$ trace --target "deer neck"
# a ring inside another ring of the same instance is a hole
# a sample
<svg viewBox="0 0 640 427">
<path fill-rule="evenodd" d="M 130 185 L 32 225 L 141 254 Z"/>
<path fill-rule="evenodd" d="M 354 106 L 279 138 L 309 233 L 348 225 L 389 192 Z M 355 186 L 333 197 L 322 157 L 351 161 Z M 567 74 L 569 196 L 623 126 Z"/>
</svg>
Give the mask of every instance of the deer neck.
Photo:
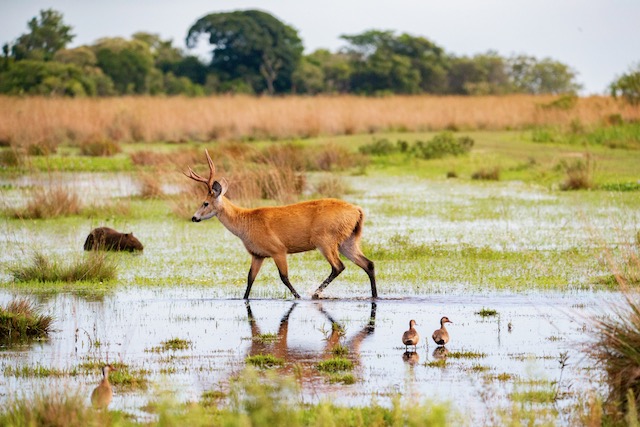
<svg viewBox="0 0 640 427">
<path fill-rule="evenodd" d="M 243 237 L 243 233 L 246 228 L 244 226 L 245 220 L 245 216 L 244 214 L 248 209 L 240 207 L 234 204 L 227 198 L 223 196 L 223 202 L 221 207 L 218 212 L 217 216 L 220 222 L 231 232 L 235 235 L 241 238 Z"/>
</svg>

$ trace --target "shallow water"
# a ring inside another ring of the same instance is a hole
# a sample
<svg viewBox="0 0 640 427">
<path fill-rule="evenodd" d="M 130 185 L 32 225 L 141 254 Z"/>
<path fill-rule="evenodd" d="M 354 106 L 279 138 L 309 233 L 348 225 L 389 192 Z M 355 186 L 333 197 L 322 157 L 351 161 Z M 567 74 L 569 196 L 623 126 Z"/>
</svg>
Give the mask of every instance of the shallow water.
<svg viewBox="0 0 640 427">
<path fill-rule="evenodd" d="M 571 390 L 566 403 L 597 388 L 597 373 L 580 349 L 590 329 L 589 315 L 602 312 L 620 296 L 612 293 L 551 293 L 522 295 L 499 293 L 480 295 L 436 295 L 427 297 L 368 300 L 236 300 L 207 298 L 207 289 L 165 288 L 161 290 L 127 290 L 94 302 L 65 293 L 43 300 L 45 312 L 56 313 L 55 331 L 48 342 L 33 344 L 25 348 L 6 350 L 0 353 L 1 366 L 44 366 L 70 370 L 89 358 L 124 362 L 132 368 L 150 370 L 149 378 L 155 386 L 146 391 L 117 391 L 111 407 L 137 413 L 159 387 L 172 389 L 180 400 L 197 400 L 205 390 L 225 390 L 229 378 L 242 370 L 248 355 L 271 353 L 288 361 L 282 371 L 292 374 L 295 366 L 302 371 L 303 399 L 308 402 L 331 398 L 341 405 L 368 405 L 373 397 L 385 405 L 396 392 L 418 400 L 449 401 L 462 412 L 481 418 L 486 407 L 481 394 L 488 386 L 499 398 L 493 405 L 504 404 L 515 383 L 491 381 L 491 375 L 510 374 L 521 381 L 542 380 L 557 381 L 560 375 L 559 354 L 566 351 L 570 357 L 560 386 Z M 4 377 L 0 385 L 0 399 L 45 388 L 80 389 L 87 397 L 100 378 L 97 371 L 92 375 L 50 379 Z M 348 357 L 356 363 L 354 385 L 331 384 L 315 367 L 318 362 L 331 356 L 329 348 L 338 342 L 349 348 Z M 425 362 L 433 361 L 436 346 L 429 337 L 444 314 L 455 323 L 448 326 L 452 341 L 445 347 L 451 352 L 470 351 L 486 354 L 478 359 L 449 359 L 445 368 L 425 366 Z M 416 319 L 422 339 L 411 362 L 405 361 L 401 335 L 408 328 L 409 319 Z M 192 347 L 186 350 L 150 352 L 150 348 L 175 337 L 192 341 Z M 276 342 L 264 343 L 251 339 L 266 333 L 277 334 Z M 483 318 L 477 314 L 483 307 L 498 310 L 498 316 Z M 343 337 L 331 334 L 333 321 L 346 331 Z M 0 303 L 12 298 L 8 292 L 1 292 Z"/>
</svg>

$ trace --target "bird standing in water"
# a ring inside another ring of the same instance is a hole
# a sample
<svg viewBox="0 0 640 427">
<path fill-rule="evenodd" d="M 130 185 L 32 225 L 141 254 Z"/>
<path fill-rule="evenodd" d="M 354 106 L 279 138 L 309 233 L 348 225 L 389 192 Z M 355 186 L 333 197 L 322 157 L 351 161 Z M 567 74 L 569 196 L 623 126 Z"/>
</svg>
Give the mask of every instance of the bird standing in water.
<svg viewBox="0 0 640 427">
<path fill-rule="evenodd" d="M 112 400 L 113 394 L 112 386 L 109 381 L 109 372 L 117 370 L 111 365 L 105 365 L 102 369 L 103 378 L 99 385 L 94 389 L 91 395 L 91 401 L 94 408 L 99 409 L 106 409 Z"/>
<path fill-rule="evenodd" d="M 405 346 L 405 351 L 408 346 L 414 346 L 414 350 L 418 349 L 416 348 L 419 341 L 419 335 L 415 328 L 416 322 L 415 320 L 411 320 L 409 326 L 409 330 L 405 331 L 402 337 L 402 341 Z"/>
<path fill-rule="evenodd" d="M 449 341 L 450 338 L 447 330 L 445 327 L 445 323 L 453 323 L 446 316 L 441 318 L 440 323 L 441 327 L 433 332 L 432 337 L 435 343 L 441 346 L 446 345 Z"/>
</svg>

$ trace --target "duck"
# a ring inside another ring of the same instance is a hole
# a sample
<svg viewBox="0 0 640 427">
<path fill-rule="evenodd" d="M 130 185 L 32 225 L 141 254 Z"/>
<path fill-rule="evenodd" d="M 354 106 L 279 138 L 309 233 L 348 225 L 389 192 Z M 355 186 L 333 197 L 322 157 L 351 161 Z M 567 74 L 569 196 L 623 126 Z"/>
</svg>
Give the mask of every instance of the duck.
<svg viewBox="0 0 640 427">
<path fill-rule="evenodd" d="M 434 342 L 440 346 L 446 345 L 449 341 L 450 337 L 448 332 L 445 327 L 445 323 L 453 323 L 446 316 L 441 318 L 440 323 L 441 327 L 439 329 L 435 330 L 432 336 Z"/>
<path fill-rule="evenodd" d="M 411 320 L 409 326 L 409 330 L 405 331 L 402 337 L 402 341 L 405 346 L 405 351 L 408 346 L 414 346 L 414 349 L 417 349 L 417 345 L 419 341 L 419 335 L 415 328 L 416 322 L 415 320 Z"/>
<path fill-rule="evenodd" d="M 103 376 L 102 380 L 98 386 L 94 389 L 91 395 L 91 400 L 92 404 L 95 409 L 104 409 L 108 407 L 112 400 L 113 394 L 112 387 L 109 381 L 109 372 L 117 370 L 111 364 L 102 366 L 102 372 Z"/>
</svg>

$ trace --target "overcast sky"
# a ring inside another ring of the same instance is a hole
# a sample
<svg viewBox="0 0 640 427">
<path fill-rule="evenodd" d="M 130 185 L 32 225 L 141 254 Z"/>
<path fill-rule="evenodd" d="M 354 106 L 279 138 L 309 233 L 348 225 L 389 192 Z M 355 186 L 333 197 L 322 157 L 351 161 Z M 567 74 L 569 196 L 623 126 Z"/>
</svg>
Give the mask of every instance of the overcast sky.
<svg viewBox="0 0 640 427">
<path fill-rule="evenodd" d="M 583 94 L 604 93 L 612 80 L 640 61 L 640 0 L 393 0 L 331 0 L 315 1 L 293 0 L 211 0 L 207 1 L 193 0 L 0 0 L 0 43 L 12 41 L 27 31 L 26 23 L 42 9 L 52 8 L 62 13 L 66 24 L 72 26 L 75 37 L 71 47 L 91 43 L 102 37 L 129 36 L 138 31 L 157 33 L 164 39 L 173 39 L 175 46 L 184 47 L 187 29 L 199 18 L 209 13 L 246 9 L 261 9 L 274 15 L 282 21 L 298 30 L 307 53 L 321 47 L 334 51 L 345 45 L 339 37 L 343 34 L 356 34 L 371 29 L 386 30 L 426 37 L 451 53 L 458 55 L 472 55 L 493 50 L 504 56 L 521 53 L 541 58 L 549 57 L 567 64 L 578 72 L 578 81 L 585 86 Z"/>
</svg>

